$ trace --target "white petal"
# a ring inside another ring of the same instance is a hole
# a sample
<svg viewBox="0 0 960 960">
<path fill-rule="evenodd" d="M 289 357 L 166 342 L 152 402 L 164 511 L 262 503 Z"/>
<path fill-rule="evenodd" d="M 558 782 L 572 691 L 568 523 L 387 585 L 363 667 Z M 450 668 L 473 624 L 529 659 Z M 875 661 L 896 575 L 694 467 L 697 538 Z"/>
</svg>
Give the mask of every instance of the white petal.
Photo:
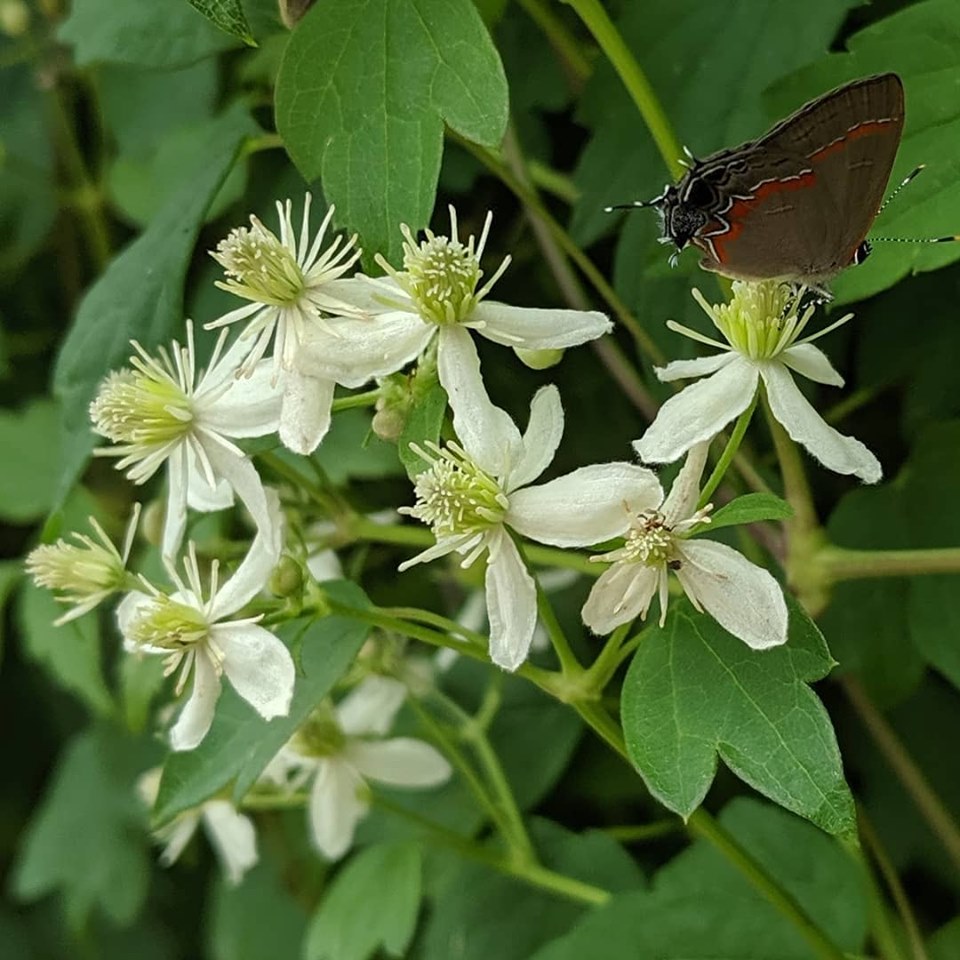
<svg viewBox="0 0 960 960">
<path fill-rule="evenodd" d="M 202 647 L 197 649 L 194 659 L 192 692 L 170 732 L 170 743 L 174 751 L 192 750 L 202 741 L 211 726 L 217 701 L 220 694 L 220 681 L 219 676 L 207 652 Z"/>
<path fill-rule="evenodd" d="M 658 570 L 640 563 L 625 562 L 614 564 L 601 575 L 593 586 L 581 613 L 583 621 L 594 633 L 602 636 L 608 634 L 618 626 L 646 613 L 654 595 L 658 582 Z"/>
<path fill-rule="evenodd" d="M 735 360 L 736 354 L 729 351 L 717 354 L 691 359 L 671 361 L 664 366 L 655 368 L 655 372 L 660 382 L 671 382 L 682 379 L 691 379 L 711 375 L 726 366 Z"/>
<path fill-rule="evenodd" d="M 274 363 L 268 360 L 258 364 L 249 377 L 234 377 L 225 392 L 213 402 L 205 403 L 202 398 L 198 398 L 199 416 L 203 425 L 224 436 L 237 438 L 262 436 L 274 432 L 277 428 L 280 410 L 281 394 L 278 385 L 272 383 Z"/>
<path fill-rule="evenodd" d="M 409 312 L 413 311 L 413 306 L 407 295 L 388 277 L 380 277 L 374 282 L 364 275 L 356 275 L 350 278 L 326 281 L 321 288 L 323 295 L 342 301 L 353 307 L 375 315 L 387 312 L 396 312 L 401 306 Z M 385 298 L 394 303 L 384 303 Z"/>
<path fill-rule="evenodd" d="M 257 536 L 254 541 L 254 548 L 259 543 L 258 549 L 274 559 L 271 564 L 276 565 L 282 545 L 282 518 L 276 493 L 264 487 L 254 466 L 248 459 L 239 457 L 211 442 L 206 445 L 206 451 L 215 471 L 226 479 L 250 514 L 257 528 Z M 251 594 L 243 599 L 244 603 L 265 584 L 266 573 L 263 580 Z M 256 565 L 258 570 L 268 562 L 267 557 L 261 557 Z M 228 610 L 226 606 L 220 607 L 222 611 L 231 612 L 243 604 L 239 603 Z"/>
<path fill-rule="evenodd" d="M 571 347 L 593 340 L 609 332 L 613 325 L 605 315 L 599 312 L 562 309 L 543 309 L 516 307 L 484 299 L 469 316 L 468 324 L 489 339 L 506 346 L 533 350 Z"/>
<path fill-rule="evenodd" d="M 221 620 L 241 608 L 262 590 L 279 559 L 282 546 L 282 519 L 278 496 L 274 490 L 264 491 L 264 502 L 267 513 L 266 529 L 259 529 L 244 559 L 232 576 L 219 587 L 211 603 L 209 615 L 211 621 Z"/>
<path fill-rule="evenodd" d="M 129 634 L 129 627 L 132 622 L 146 606 L 152 601 L 152 597 L 140 591 L 132 591 L 124 596 L 116 608 L 116 614 L 119 631 L 122 637 L 127 638 Z"/>
<path fill-rule="evenodd" d="M 694 446 L 688 451 L 684 464 L 674 482 L 662 508 L 662 512 L 669 528 L 674 526 L 677 522 L 688 518 L 695 512 L 700 493 L 700 481 L 709 450 L 710 442 L 705 441 Z"/>
<path fill-rule="evenodd" d="M 529 423 L 522 439 L 522 455 L 505 480 L 507 491 L 522 487 L 536 479 L 552 461 L 562 436 L 564 424 L 564 417 L 559 392 L 553 384 L 538 389 L 531 403 Z"/>
<path fill-rule="evenodd" d="M 282 379 L 283 392 L 279 423 L 279 435 L 282 443 L 291 451 L 304 455 L 312 454 L 330 428 L 335 380 L 304 375 L 296 370 L 284 371 Z"/>
<path fill-rule="evenodd" d="M 168 489 L 161 545 L 162 557 L 172 558 L 180 549 L 187 523 L 187 494 L 189 483 L 188 461 L 185 443 L 180 443 L 170 454 L 167 467 Z"/>
<path fill-rule="evenodd" d="M 688 595 L 728 631 L 755 649 L 762 649 L 784 643 L 787 639 L 788 613 L 781 586 L 768 571 L 750 562 L 738 552 L 725 544 L 701 539 L 693 539 L 680 543 L 681 564 L 677 576 Z"/>
<path fill-rule="evenodd" d="M 840 387 L 844 386 L 844 379 L 833 367 L 827 356 L 818 348 L 811 343 L 795 345 L 782 352 L 778 358 L 794 371 L 809 379 L 819 383 Z"/>
<path fill-rule="evenodd" d="M 183 813 L 168 827 L 158 832 L 157 838 L 165 841 L 165 846 L 159 857 L 161 865 L 169 866 L 176 862 L 194 834 L 200 820 L 200 813 L 194 809 Z"/>
<path fill-rule="evenodd" d="M 342 579 L 344 575 L 343 569 L 336 552 L 332 549 L 325 549 L 308 556 L 306 563 L 307 567 L 312 577 L 318 582 Z"/>
<path fill-rule="evenodd" d="M 501 478 L 507 471 L 510 465 L 521 458 L 522 443 L 519 431 L 507 413 L 490 401 L 482 380 L 479 357 L 470 333 L 461 326 L 448 326 L 440 330 L 437 357 L 437 365 L 439 380 L 447 394 L 453 415 L 454 429 L 465 451 L 484 471 Z"/>
<path fill-rule="evenodd" d="M 356 825 L 365 815 L 368 809 L 366 796 L 367 787 L 359 773 L 345 760 L 338 758 L 327 758 L 320 761 L 311 790 L 308 808 L 308 816 L 314 841 L 318 849 L 332 861 L 344 856 L 352 844 Z"/>
<path fill-rule="evenodd" d="M 258 862 L 255 828 L 250 818 L 238 812 L 230 802 L 223 800 L 212 800 L 205 803 L 202 811 L 207 834 L 216 851 L 230 883 L 236 885 L 242 880 L 244 874 Z"/>
<path fill-rule="evenodd" d="M 402 737 L 383 741 L 355 741 L 348 745 L 346 755 L 349 760 L 364 777 L 392 786 L 419 788 L 429 788 L 443 784 L 450 778 L 452 771 L 450 764 L 433 746 L 417 739 Z"/>
<path fill-rule="evenodd" d="M 642 437 L 632 445 L 643 461 L 655 463 L 675 461 L 698 442 L 711 439 L 749 406 L 757 389 L 758 373 L 756 366 L 740 357 L 736 358 L 710 377 L 686 387 L 678 394 L 668 399 Z"/>
<path fill-rule="evenodd" d="M 187 503 L 190 508 L 203 512 L 213 512 L 227 508 L 233 504 L 234 498 L 233 490 L 225 480 L 219 479 L 215 487 L 211 487 L 207 478 L 201 467 L 194 447 L 190 445 L 185 451 L 187 462 Z"/>
<path fill-rule="evenodd" d="M 882 477 L 882 469 L 877 459 L 860 441 L 842 434 L 826 423 L 801 393 L 788 370 L 779 363 L 771 362 L 763 365 L 761 370 L 772 415 L 784 426 L 791 438 L 802 445 L 828 469 L 843 475 L 854 474 L 866 483 L 876 483 Z"/>
<path fill-rule="evenodd" d="M 288 714 L 294 688 L 295 668 L 290 652 L 280 639 L 259 625 L 251 623 L 223 623 L 210 627 L 211 640 L 224 654 L 223 671 L 238 694 L 252 706 L 266 720 Z"/>
<path fill-rule="evenodd" d="M 337 720 L 343 731 L 349 736 L 373 734 L 382 736 L 388 732 L 398 711 L 406 699 L 407 689 L 403 683 L 392 678 L 379 675 L 370 675 L 354 688 L 336 707 Z"/>
<path fill-rule="evenodd" d="M 348 387 L 358 387 L 376 377 L 382 377 L 401 369 L 421 353 L 436 331 L 435 327 L 424 322 L 416 314 L 405 312 L 391 312 L 367 319 L 342 318 L 331 324 L 331 332 L 321 329 L 310 329 L 302 342 L 296 364 L 303 374 L 332 379 Z"/>
<path fill-rule="evenodd" d="M 659 482 L 653 472 L 636 464 L 622 462 L 587 466 L 544 484 L 525 488 L 510 494 L 510 504 L 505 523 L 523 535 L 540 542 L 565 547 L 591 545 L 623 534 L 627 528 L 632 514 L 659 507 L 663 497 Z"/>
<path fill-rule="evenodd" d="M 501 531 L 497 541 L 491 548 L 491 555 L 487 567 L 485 581 L 488 620 L 490 625 L 489 650 L 492 662 L 509 671 L 517 669 L 527 657 L 537 620 L 537 600 L 535 583 L 522 561 L 515 544 L 506 533 Z"/>
</svg>

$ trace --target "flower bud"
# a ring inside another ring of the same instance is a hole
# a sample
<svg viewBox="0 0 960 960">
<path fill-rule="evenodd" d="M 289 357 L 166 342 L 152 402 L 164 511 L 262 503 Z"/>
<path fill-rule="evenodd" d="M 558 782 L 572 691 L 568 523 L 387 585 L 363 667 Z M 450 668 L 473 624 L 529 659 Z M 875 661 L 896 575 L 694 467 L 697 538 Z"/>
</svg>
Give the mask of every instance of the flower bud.
<svg viewBox="0 0 960 960">
<path fill-rule="evenodd" d="M 389 376 L 380 381 L 380 394 L 376 403 L 376 410 L 372 422 L 372 428 L 375 434 L 383 440 L 396 443 L 399 439 L 413 405 L 416 384 L 415 378 L 400 373 Z"/>
<path fill-rule="evenodd" d="M 285 554 L 274 569 L 268 581 L 268 588 L 273 595 L 285 598 L 299 596 L 303 588 L 304 580 L 303 570 L 299 562 L 289 555 Z"/>
<path fill-rule="evenodd" d="M 545 349 L 533 350 L 515 347 L 514 351 L 519 360 L 530 369 L 537 370 L 544 370 L 556 365 L 563 358 L 564 350 L 559 348 L 555 349 Z"/>
</svg>

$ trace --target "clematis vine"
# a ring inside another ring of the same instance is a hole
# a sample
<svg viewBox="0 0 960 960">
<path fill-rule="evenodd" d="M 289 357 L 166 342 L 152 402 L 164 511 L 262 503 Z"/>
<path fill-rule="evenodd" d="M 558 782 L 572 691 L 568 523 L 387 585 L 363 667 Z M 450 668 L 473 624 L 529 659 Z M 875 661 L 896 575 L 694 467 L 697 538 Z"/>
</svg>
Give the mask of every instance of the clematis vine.
<svg viewBox="0 0 960 960">
<path fill-rule="evenodd" d="M 311 195 L 305 197 L 299 241 L 294 227 L 291 200 L 276 205 L 281 229 L 279 237 L 252 215 L 250 227 L 236 227 L 211 255 L 224 268 L 227 279 L 216 283 L 220 288 L 249 302 L 206 325 L 207 330 L 245 323 L 239 339 L 248 345 L 249 353 L 238 373 L 244 377 L 252 376 L 272 343 L 272 381 L 279 386 L 282 399 L 279 421 L 279 438 L 289 449 L 302 454 L 312 453 L 329 428 L 336 379 L 303 364 L 302 344 L 313 329 L 328 331 L 335 348 L 341 336 L 336 328 L 339 317 L 370 318 L 362 303 L 367 297 L 357 281 L 343 278 L 361 256 L 354 236 L 344 242 L 342 234 L 324 249 L 323 243 L 335 210 L 330 206 L 312 242 L 309 227 Z M 361 372 L 370 363 L 359 358 Z"/>
<path fill-rule="evenodd" d="M 592 311 L 516 307 L 486 299 L 511 262 L 507 256 L 486 282 L 480 264 L 493 216 L 488 213 L 478 242 L 472 234 L 465 243 L 460 239 L 455 209 L 450 206 L 451 234 L 449 238 L 426 230 L 426 239 L 418 242 L 406 224 L 401 227 L 404 238 L 403 272 L 397 270 L 378 254 L 377 260 L 387 277 L 358 279 L 367 286 L 369 312 L 379 314 L 372 319 L 348 319 L 329 330 L 313 330 L 305 341 L 306 365 L 326 372 L 347 387 L 359 387 L 373 377 L 386 377 L 422 354 L 436 341 L 437 372 L 453 409 L 455 430 L 485 397 L 482 381 L 474 373 L 480 364 L 471 332 L 521 352 L 541 352 L 575 346 L 603 336 L 613 326 L 604 314 Z M 378 362 L 375 370 L 368 367 L 372 357 Z"/>
<path fill-rule="evenodd" d="M 225 334 L 218 339 L 207 369 L 198 370 L 192 325 L 188 320 L 186 346 L 174 341 L 169 352 L 161 348 L 155 359 L 134 340 L 130 367 L 111 373 L 102 384 L 89 410 L 95 431 L 114 445 L 97 449 L 97 455 L 119 457 L 117 465 L 135 484 L 143 484 L 166 464 L 168 487 L 162 545 L 163 556 L 172 557 L 180 547 L 186 526 L 188 506 L 201 511 L 214 511 L 231 505 L 235 493 L 249 511 L 260 532 L 272 531 L 265 492 L 257 471 L 233 439 L 271 434 L 277 429 L 280 397 L 271 384 L 269 371 L 261 365 L 247 379 L 237 380 L 236 372 L 249 350 L 249 343 L 236 342 L 224 353 Z"/>
<path fill-rule="evenodd" d="M 795 385 L 793 372 L 825 385 L 843 386 L 844 380 L 813 342 L 853 317 L 849 314 L 811 336 L 799 339 L 814 313 L 815 304 L 802 309 L 803 289 L 772 281 L 753 283 L 734 281 L 732 301 L 712 307 L 696 289 L 692 294 L 725 339 L 724 343 L 673 322 L 667 324 L 674 330 L 722 351 L 719 355 L 671 362 L 655 372 L 663 382 L 700 377 L 704 378 L 666 401 L 643 436 L 633 446 L 644 461 L 653 463 L 674 462 L 699 442 L 712 438 L 750 405 L 762 380 L 771 412 L 791 436 L 828 469 L 875 484 L 882 476 L 881 466 L 874 455 L 859 440 L 842 434 L 828 425 Z"/>
<path fill-rule="evenodd" d="M 542 543 L 563 547 L 583 547 L 625 534 L 631 513 L 640 511 L 656 497 L 661 487 L 650 469 L 626 462 L 587 466 L 544 484 L 530 485 L 551 463 L 563 432 L 563 409 L 555 386 L 542 387 L 532 400 L 528 427 L 523 437 L 507 414 L 487 401 L 476 406 L 474 416 L 462 419 L 460 441 L 417 451 L 429 467 L 415 479 L 416 506 L 400 510 L 432 526 L 437 543 L 400 566 L 400 570 L 456 552 L 461 555 L 463 568 L 486 556 L 485 588 L 491 660 L 512 672 L 526 660 L 537 622 L 537 588 L 509 531 Z"/>
<path fill-rule="evenodd" d="M 700 443 L 692 448 L 666 499 L 658 491 L 631 518 L 623 547 L 591 559 L 613 563 L 595 583 L 581 613 L 585 624 L 600 636 L 637 617 L 645 618 L 655 596 L 659 598 L 661 627 L 667 614 L 669 574 L 673 571 L 694 607 L 713 616 L 725 629 L 757 650 L 782 644 L 787 641 L 788 613 L 781 587 L 769 572 L 755 565 L 731 547 L 715 541 L 692 538 L 709 524 L 710 506 L 697 510 L 700 477 L 706 460 L 708 443 Z"/>
<path fill-rule="evenodd" d="M 259 531 L 242 563 L 231 577 L 220 584 L 218 561 L 213 562 L 208 586 L 205 590 L 193 542 L 183 561 L 185 579 L 168 562 L 168 573 L 176 589 L 168 595 L 142 578 L 146 591 L 135 591 L 125 596 L 116 613 L 127 651 L 164 657 L 166 676 L 179 671 L 175 691 L 180 694 L 192 676 L 192 692 L 170 732 L 171 747 L 178 751 L 193 749 L 203 740 L 211 725 L 221 688 L 221 676 L 225 674 L 238 694 L 267 719 L 287 714 L 293 694 L 295 667 L 288 649 L 275 635 L 258 624 L 261 617 L 229 619 L 263 589 L 280 556 L 280 515 L 277 495 L 269 491 L 270 530 Z"/>
<path fill-rule="evenodd" d="M 230 885 L 238 885 L 247 871 L 256 865 L 258 858 L 255 827 L 251 819 L 237 810 L 228 800 L 215 797 L 177 815 L 173 820 L 153 833 L 154 839 L 164 847 L 160 855 L 160 864 L 169 866 L 176 862 L 200 826 L 202 826 L 215 852 Z M 137 788 L 141 798 L 148 807 L 153 807 L 158 794 L 161 772 L 161 767 L 146 772 L 138 781 Z"/>
<path fill-rule="evenodd" d="M 406 697 L 408 689 L 398 680 L 372 674 L 355 687 L 337 706 L 321 705 L 275 758 L 265 773 L 265 780 L 292 792 L 310 783 L 308 815 L 312 839 L 318 850 L 332 861 L 341 858 L 352 846 L 355 829 L 370 808 L 368 779 L 394 788 L 428 789 L 444 784 L 453 772 L 448 762 L 433 746 L 414 738 L 402 737 L 384 739 Z"/>
</svg>

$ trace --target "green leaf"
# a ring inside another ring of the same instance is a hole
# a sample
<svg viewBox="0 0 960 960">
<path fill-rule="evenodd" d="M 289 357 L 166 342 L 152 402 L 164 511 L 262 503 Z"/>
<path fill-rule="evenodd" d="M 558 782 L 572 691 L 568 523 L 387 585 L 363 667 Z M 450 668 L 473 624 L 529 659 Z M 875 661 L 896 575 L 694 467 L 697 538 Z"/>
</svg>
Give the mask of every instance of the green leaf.
<svg viewBox="0 0 960 960">
<path fill-rule="evenodd" d="M 751 493 L 736 498 L 723 506 L 712 514 L 709 526 L 705 528 L 707 532 L 729 526 L 769 520 L 783 520 L 793 516 L 793 509 L 787 502 L 775 495 L 767 493 Z"/>
<path fill-rule="evenodd" d="M 118 671 L 123 717 L 128 729 L 133 733 L 140 733 L 145 729 L 150 716 L 150 707 L 153 700 L 164 686 L 164 666 L 162 658 L 152 657 L 124 656 L 120 662 Z"/>
<path fill-rule="evenodd" d="M 45 400 L 33 402 L 18 411 L 0 410 L 0 450 L 16 451 L 16 456 L 7 456 L 0 477 L 0 517 L 14 523 L 27 523 L 43 517 L 53 506 L 57 483 L 57 469 L 59 465 L 59 436 L 58 413 L 55 405 Z"/>
<path fill-rule="evenodd" d="M 86 410 L 102 378 L 113 368 L 124 365 L 130 352 L 129 339 L 135 338 L 148 349 L 175 335 L 182 337 L 182 296 L 186 273 L 206 211 L 232 167 L 243 140 L 256 129 L 244 109 L 238 106 L 229 110 L 208 127 L 208 137 L 198 146 L 193 172 L 143 234 L 118 255 L 85 296 L 61 350 L 54 373 L 54 392 L 63 405 L 65 439 L 59 495 L 64 496 L 79 474 L 94 444 Z"/>
<path fill-rule="evenodd" d="M 493 872 L 490 868 L 461 860 L 436 896 L 423 938 L 422 960 L 485 960 L 494 956 L 499 960 L 527 960 L 539 947 L 569 930 L 587 913 L 581 905 Z M 639 867 L 613 839 L 598 831 L 586 831 L 578 836 L 549 821 L 535 820 L 530 823 L 530 832 L 544 864 L 554 871 L 613 892 L 635 889 L 644 883 Z M 593 951 L 588 951 L 580 956 L 593 958 Z"/>
<path fill-rule="evenodd" d="M 125 63 L 147 68 L 173 68 L 185 66 L 232 46 L 233 42 L 182 0 L 152 0 L 146 3 L 116 3 L 112 0 L 73 0 L 69 14 L 58 29 L 58 39 L 74 48 L 74 58 L 79 67 L 99 62 Z"/>
<path fill-rule="evenodd" d="M 950 960 L 960 955 L 960 915 L 936 931 L 927 943 L 927 949 L 929 960 Z"/>
<path fill-rule="evenodd" d="M 98 728 L 80 734 L 71 741 L 60 758 L 49 789 L 29 825 L 13 878 L 13 889 L 18 898 L 30 902 L 55 891 L 61 892 L 72 927 L 82 926 L 95 906 L 101 908 L 116 924 L 128 924 L 135 918 L 146 896 L 150 865 L 145 827 L 145 812 L 135 792 L 136 777 L 149 765 L 152 751 L 141 743 L 125 739 L 110 729 Z"/>
<path fill-rule="evenodd" d="M 471 0 L 358 0 L 348 5 L 337 0 L 318 0 L 298 25 L 289 42 L 276 84 L 276 124 L 291 156 L 307 180 L 322 179 L 324 195 L 337 206 L 339 221 L 360 234 L 368 256 L 378 250 L 397 263 L 402 252 L 399 225 L 406 222 L 414 232 L 427 224 L 433 208 L 442 150 L 444 122 L 468 139 L 493 147 L 499 143 L 507 125 L 507 87 L 500 59 Z"/>
<path fill-rule="evenodd" d="M 341 485 L 352 479 L 377 479 L 404 475 L 394 445 L 386 442 L 372 432 L 370 412 L 359 409 L 349 409 L 337 413 L 333 418 L 330 430 L 314 455 L 332 483 Z"/>
<path fill-rule="evenodd" d="M 249 46 L 257 46 L 245 16 L 240 0 L 189 0 L 190 4 L 214 24 L 226 33 L 239 39 Z"/>
<path fill-rule="evenodd" d="M 960 215 L 960 163 L 955 146 L 960 135 L 960 104 L 942 95 L 944 90 L 960 81 L 960 65 L 952 51 L 960 39 L 960 7 L 951 0 L 930 0 L 910 6 L 872 24 L 845 40 L 846 53 L 831 54 L 776 88 L 776 102 L 786 108 L 851 79 L 877 72 L 896 71 L 904 82 L 907 120 L 890 183 L 891 187 L 920 163 L 927 168 L 904 195 L 883 212 L 872 232 L 882 236 L 927 238 L 956 233 Z M 935 244 L 877 243 L 869 260 L 858 268 L 845 271 L 834 283 L 835 303 L 842 304 L 870 296 L 891 286 L 907 274 L 935 269 L 960 258 L 960 244 Z"/>
<path fill-rule="evenodd" d="M 408 415 L 397 443 L 398 455 L 412 481 L 430 465 L 410 448 L 410 444 L 415 443 L 422 448 L 427 442 L 438 443 L 440 437 L 447 405 L 447 395 L 434 376 L 425 387 L 418 382 L 422 375 L 418 372 L 414 387 L 415 401 Z"/>
<path fill-rule="evenodd" d="M 831 833 L 845 835 L 855 833 L 853 801 L 843 777 L 840 756 L 828 714 L 812 690 L 804 683 L 825 677 L 833 663 L 818 629 L 792 602 L 789 639 L 786 645 L 764 651 L 753 651 L 704 614 L 696 614 L 686 601 L 672 605 L 665 628 L 653 627 L 631 662 L 622 692 L 622 715 L 628 753 L 653 795 L 667 807 L 686 818 L 701 804 L 714 778 L 718 755 L 737 776 L 765 795 Z"/>
<path fill-rule="evenodd" d="M 99 621 L 95 615 L 89 615 L 56 627 L 53 622 L 68 608 L 56 601 L 50 592 L 25 580 L 17 608 L 19 629 L 25 653 L 44 668 L 62 687 L 79 697 L 96 715 L 107 716 L 114 711 L 114 703 L 106 685 L 103 672 Z"/>
<path fill-rule="evenodd" d="M 166 822 L 178 813 L 195 806 L 235 780 L 233 794 L 236 802 L 240 801 L 269 762 L 331 689 L 351 664 L 365 639 L 369 628 L 355 620 L 333 616 L 315 620 L 295 620 L 284 625 L 277 633 L 286 643 L 299 645 L 302 676 L 297 677 L 293 700 L 288 716 L 265 721 L 226 684 L 210 731 L 196 750 L 171 754 L 165 763 L 154 814 L 157 823 Z M 347 582 L 331 582 L 323 585 L 339 602 L 361 607 L 368 602 L 359 587 Z"/>
<path fill-rule="evenodd" d="M 207 958 L 214 960 L 290 960 L 300 956 L 301 944 L 307 920 L 304 908 L 291 893 L 289 877 L 284 875 L 282 866 L 269 856 L 262 856 L 259 864 L 245 875 L 243 883 L 234 887 L 221 878 L 215 890 L 210 915 Z"/>
<path fill-rule="evenodd" d="M 617 894 L 606 905 L 585 917 L 570 933 L 537 952 L 530 960 L 622 960 L 626 958 L 655 957 L 659 960 L 691 960 L 695 958 L 723 958 L 727 960 L 808 960 L 815 955 L 797 928 L 762 896 L 736 868 L 705 840 L 700 840 L 668 863 L 654 878 L 652 890 Z M 721 812 L 720 822 L 798 903 L 847 956 L 859 955 L 867 932 L 867 895 L 861 872 L 842 847 L 800 820 L 757 801 L 739 797 Z"/>
<path fill-rule="evenodd" d="M 404 957 L 415 930 L 420 905 L 422 860 L 419 846 L 411 843 L 377 845 L 355 855 L 337 876 L 313 917 L 303 947 L 304 960 L 366 960 L 375 956 L 381 944 L 390 957 Z"/>
</svg>

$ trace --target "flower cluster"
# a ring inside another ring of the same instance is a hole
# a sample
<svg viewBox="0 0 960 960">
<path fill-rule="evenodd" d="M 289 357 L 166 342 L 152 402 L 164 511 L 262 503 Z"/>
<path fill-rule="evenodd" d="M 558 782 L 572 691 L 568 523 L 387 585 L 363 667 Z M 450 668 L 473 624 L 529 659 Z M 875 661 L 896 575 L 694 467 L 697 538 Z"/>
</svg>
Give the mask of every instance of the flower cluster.
<svg viewBox="0 0 960 960">
<path fill-rule="evenodd" d="M 412 362 L 443 386 L 451 412 L 454 437 L 410 444 L 422 467 L 414 478 L 414 503 L 398 511 L 430 527 L 436 541 L 398 568 L 454 556 L 462 568 L 482 567 L 490 659 L 505 670 L 518 670 L 529 655 L 548 571 L 539 582 L 525 557 L 525 541 L 556 548 L 594 548 L 593 562 L 604 565 L 582 610 L 584 625 L 601 636 L 647 615 L 656 596 L 664 623 L 672 572 L 692 603 L 756 650 L 787 640 L 787 607 L 775 578 L 724 544 L 708 538 L 711 508 L 699 488 L 710 441 L 763 393 L 773 416 L 826 467 L 873 483 L 880 478 L 880 464 L 862 444 L 827 425 L 798 389 L 793 373 L 827 385 L 843 381 L 812 341 L 834 327 L 800 340 L 815 308 L 803 306 L 803 291 L 773 283 L 735 284 L 732 302 L 713 307 L 694 291 L 724 342 L 672 323 L 673 329 L 722 351 L 714 357 L 672 362 L 656 372 L 663 381 L 702 377 L 667 401 L 634 448 L 646 465 L 686 460 L 668 495 L 650 466 L 626 461 L 587 465 L 543 481 L 562 440 L 565 412 L 553 384 L 534 394 L 525 431 L 487 395 L 475 335 L 513 349 L 521 359 L 574 347 L 606 334 L 612 325 L 601 312 L 512 307 L 489 298 L 510 257 L 487 277 L 481 264 L 492 221 L 487 215 L 480 236 L 463 239 L 452 207 L 449 237 L 428 232 L 421 241 L 405 226 L 402 270 L 376 256 L 383 277 L 352 274 L 360 256 L 355 237 L 325 243 L 334 213 L 331 207 L 311 238 L 309 195 L 297 231 L 290 202 L 278 204 L 279 234 L 256 218 L 234 231 L 211 253 L 226 277 L 217 285 L 245 303 L 205 326 L 218 332 L 209 360 L 201 362 L 192 324 L 187 321 L 184 340 L 152 352 L 134 341 L 129 366 L 106 377 L 89 408 L 94 431 L 109 442 L 100 449 L 137 486 L 165 473 L 165 509 L 159 543 L 168 586 L 128 570 L 139 507 L 119 549 L 93 520 L 96 539 L 83 535 L 34 549 L 26 565 L 35 579 L 70 606 L 63 623 L 122 593 L 116 620 L 130 655 L 160 657 L 178 695 L 190 689 L 168 736 L 173 751 L 194 750 L 211 728 L 223 679 L 265 720 L 289 715 L 297 673 L 290 650 L 267 626 L 286 614 L 265 592 L 285 548 L 301 552 L 293 564 L 292 590 L 337 574 L 336 560 L 312 542 L 336 525 L 314 516 L 299 526 L 284 515 L 278 492 L 265 485 L 243 441 L 275 435 L 293 454 L 308 455 L 323 441 L 331 422 L 335 390 L 393 378 L 377 388 L 385 398 Z M 340 702 L 319 705 L 270 764 L 257 790 L 308 793 L 309 826 L 316 847 L 330 859 L 344 855 L 370 803 L 370 783 L 427 788 L 446 782 L 452 768 L 427 742 L 386 735 L 407 693 L 403 684 L 366 666 L 367 676 Z M 213 798 L 166 828 L 166 860 L 173 860 L 202 821 L 235 882 L 257 859 L 252 822 L 222 798 Z M 256 530 L 246 553 L 227 577 L 188 535 L 190 511 L 218 511 L 242 503 Z"/>
</svg>

